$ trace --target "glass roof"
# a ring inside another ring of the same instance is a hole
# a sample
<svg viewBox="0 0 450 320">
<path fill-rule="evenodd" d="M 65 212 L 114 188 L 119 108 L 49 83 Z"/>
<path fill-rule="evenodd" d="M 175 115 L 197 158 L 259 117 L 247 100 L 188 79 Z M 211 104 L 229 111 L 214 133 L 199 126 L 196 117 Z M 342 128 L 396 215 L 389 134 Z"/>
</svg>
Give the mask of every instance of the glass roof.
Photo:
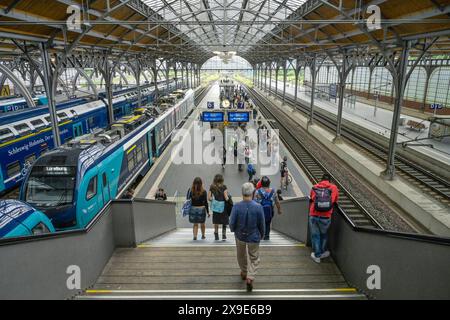
<svg viewBox="0 0 450 320">
<path fill-rule="evenodd" d="M 287 18 L 308 0 L 180 0 L 141 0 L 165 20 L 170 22 L 197 44 L 202 46 L 209 51 L 236 51 L 242 53 L 247 51 L 267 34 L 271 32 L 276 25 Z"/>
</svg>

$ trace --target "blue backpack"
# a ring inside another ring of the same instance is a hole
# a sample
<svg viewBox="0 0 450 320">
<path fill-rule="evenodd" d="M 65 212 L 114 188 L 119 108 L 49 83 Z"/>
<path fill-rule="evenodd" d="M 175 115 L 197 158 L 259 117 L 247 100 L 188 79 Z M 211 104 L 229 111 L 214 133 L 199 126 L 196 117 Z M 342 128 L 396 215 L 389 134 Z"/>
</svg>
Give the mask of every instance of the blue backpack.
<svg viewBox="0 0 450 320">
<path fill-rule="evenodd" d="M 269 222 L 270 221 L 272 220 L 273 216 L 273 196 L 275 191 L 273 189 L 268 193 L 264 191 L 266 190 L 260 189 L 258 191 L 259 198 L 258 201 L 262 206 L 264 211 L 265 221 Z"/>
<path fill-rule="evenodd" d="M 253 165 L 249 163 L 247 167 L 247 173 L 250 175 L 255 175 L 256 173 L 256 171 Z"/>
</svg>

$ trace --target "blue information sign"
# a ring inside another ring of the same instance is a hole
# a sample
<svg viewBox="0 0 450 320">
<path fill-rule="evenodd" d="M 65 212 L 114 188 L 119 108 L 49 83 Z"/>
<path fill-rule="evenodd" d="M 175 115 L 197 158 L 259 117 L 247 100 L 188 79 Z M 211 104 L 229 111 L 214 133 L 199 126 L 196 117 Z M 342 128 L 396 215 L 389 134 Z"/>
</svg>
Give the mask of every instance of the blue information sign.
<svg viewBox="0 0 450 320">
<path fill-rule="evenodd" d="M 222 112 L 203 112 L 202 115 L 202 121 L 205 122 L 224 122 L 224 113 Z"/>
<path fill-rule="evenodd" d="M 337 96 L 337 85 L 335 84 L 330 84 L 329 89 L 329 94 L 330 98 L 336 98 Z"/>
<path fill-rule="evenodd" d="M 239 101 L 241 102 L 238 102 L 237 107 L 237 109 L 244 109 L 245 107 L 245 105 L 243 101 Z"/>
<path fill-rule="evenodd" d="M 214 109 L 214 102 L 207 102 L 207 108 L 210 109 Z"/>
<path fill-rule="evenodd" d="M 228 121 L 231 122 L 249 122 L 250 118 L 249 112 L 228 112 Z"/>
<path fill-rule="evenodd" d="M 430 108 L 433 110 L 439 110 L 443 108 L 442 104 L 431 104 Z"/>
</svg>

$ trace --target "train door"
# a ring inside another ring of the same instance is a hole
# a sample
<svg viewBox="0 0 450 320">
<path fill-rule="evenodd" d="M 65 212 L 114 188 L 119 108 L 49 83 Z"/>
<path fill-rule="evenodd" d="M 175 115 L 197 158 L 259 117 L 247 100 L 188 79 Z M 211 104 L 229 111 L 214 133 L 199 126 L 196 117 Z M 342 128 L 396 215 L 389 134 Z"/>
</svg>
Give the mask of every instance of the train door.
<svg viewBox="0 0 450 320">
<path fill-rule="evenodd" d="M 153 134 L 154 133 L 150 132 L 147 137 L 147 146 L 149 161 L 150 165 L 152 165 L 154 161 L 153 160 L 153 153 L 154 155 L 153 148 L 154 143 L 153 140 Z"/>
<path fill-rule="evenodd" d="M 73 137 L 75 138 L 80 136 L 83 135 L 82 124 L 83 123 L 77 123 L 73 125 Z"/>
<path fill-rule="evenodd" d="M 150 140 L 151 148 L 148 149 L 152 152 L 151 153 L 152 157 L 156 157 L 157 155 L 157 151 L 156 134 L 156 128 L 152 131 L 151 132 L 151 136 Z"/>
<path fill-rule="evenodd" d="M 110 201 L 110 189 L 109 180 L 106 171 L 101 171 L 100 178 L 101 182 L 101 186 L 103 202 L 104 205 Z"/>
</svg>

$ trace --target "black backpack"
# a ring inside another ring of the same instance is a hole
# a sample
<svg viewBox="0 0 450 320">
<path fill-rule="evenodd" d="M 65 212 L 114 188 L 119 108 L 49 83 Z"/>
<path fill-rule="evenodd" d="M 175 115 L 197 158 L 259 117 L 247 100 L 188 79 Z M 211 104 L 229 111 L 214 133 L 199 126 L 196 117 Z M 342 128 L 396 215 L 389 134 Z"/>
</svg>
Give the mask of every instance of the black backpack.
<svg viewBox="0 0 450 320">
<path fill-rule="evenodd" d="M 321 212 L 325 212 L 329 211 L 333 208 L 332 195 L 332 190 L 328 188 L 313 188 L 315 194 L 314 207 L 316 211 Z"/>
</svg>

